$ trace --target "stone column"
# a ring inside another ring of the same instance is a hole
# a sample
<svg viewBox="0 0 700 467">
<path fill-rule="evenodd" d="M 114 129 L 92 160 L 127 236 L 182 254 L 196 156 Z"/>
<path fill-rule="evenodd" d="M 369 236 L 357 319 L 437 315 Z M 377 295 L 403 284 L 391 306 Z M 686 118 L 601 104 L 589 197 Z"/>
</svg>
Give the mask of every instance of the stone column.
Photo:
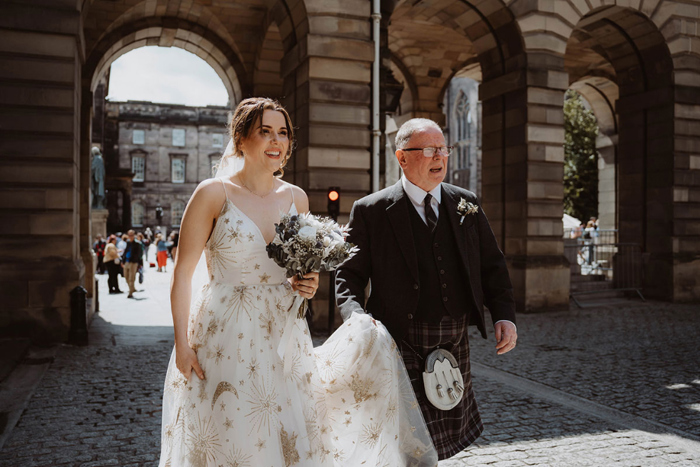
<svg viewBox="0 0 700 467">
<path fill-rule="evenodd" d="M 596 145 L 599 154 L 598 161 L 598 224 L 600 229 L 617 229 L 616 204 L 616 148 L 615 143 L 617 139 L 617 134 L 611 138 L 604 135 L 599 135 Z M 586 221 L 586 219 L 581 219 L 581 221 Z"/>
<path fill-rule="evenodd" d="M 504 75 L 484 81 L 480 87 L 480 97 L 482 101 L 482 205 L 499 243 L 507 258 L 518 310 L 524 311 L 565 309 L 569 306 L 570 266 L 563 255 L 563 164 L 564 158 L 563 97 L 568 84 L 568 76 L 563 70 L 563 59 L 549 54 L 530 53 L 528 57 L 528 68 L 516 70 Z"/>
<path fill-rule="evenodd" d="M 680 302 L 700 302 L 700 86 L 675 85 L 674 130 L 673 187 L 673 230 L 671 247 L 673 256 L 673 279 L 672 300 Z"/>
<path fill-rule="evenodd" d="M 64 341 L 67 337 L 69 324 L 69 290 L 83 283 L 85 267 L 81 258 L 80 229 L 81 190 L 79 146 L 80 82 L 80 66 L 84 52 L 81 40 L 81 18 L 75 2 L 58 1 L 43 5 L 4 2 L 0 4 L 0 75 L 3 79 L 0 85 L 0 166 L 0 202 L 3 212 L 0 224 L 2 258 L 0 264 L 0 329 L 14 336 L 27 336 L 39 342 Z"/>
<path fill-rule="evenodd" d="M 327 214 L 326 192 L 329 186 L 341 187 L 341 209 L 340 222 L 346 222 L 354 201 L 368 194 L 371 186 L 370 182 L 371 68 L 374 54 L 370 28 L 370 2 L 362 0 L 333 1 L 305 0 L 306 8 L 309 18 L 309 34 L 298 39 L 298 43 L 285 57 L 282 64 L 286 95 L 291 89 L 295 95 L 284 100 L 287 105 L 293 104 L 294 123 L 297 128 L 297 147 L 293 162 L 295 182 L 308 193 L 311 212 L 318 214 Z M 317 297 L 314 301 L 319 327 L 325 327 L 323 320 L 327 319 L 327 278 L 323 277 Z M 338 316 L 336 326 L 343 321 Z"/>
</svg>

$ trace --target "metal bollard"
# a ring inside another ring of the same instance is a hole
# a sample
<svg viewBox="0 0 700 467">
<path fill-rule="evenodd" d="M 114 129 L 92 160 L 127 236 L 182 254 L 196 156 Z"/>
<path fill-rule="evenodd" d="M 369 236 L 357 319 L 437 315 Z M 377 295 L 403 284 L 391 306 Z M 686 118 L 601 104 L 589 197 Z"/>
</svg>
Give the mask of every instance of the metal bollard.
<svg viewBox="0 0 700 467">
<path fill-rule="evenodd" d="M 68 344 L 83 346 L 88 345 L 87 312 L 87 302 L 86 304 L 87 290 L 81 286 L 77 286 L 70 292 L 71 314 Z"/>
<path fill-rule="evenodd" d="M 95 308 L 94 312 L 97 313 L 100 311 L 99 294 L 99 283 L 98 279 L 95 279 L 94 292 L 94 298 Z"/>
</svg>

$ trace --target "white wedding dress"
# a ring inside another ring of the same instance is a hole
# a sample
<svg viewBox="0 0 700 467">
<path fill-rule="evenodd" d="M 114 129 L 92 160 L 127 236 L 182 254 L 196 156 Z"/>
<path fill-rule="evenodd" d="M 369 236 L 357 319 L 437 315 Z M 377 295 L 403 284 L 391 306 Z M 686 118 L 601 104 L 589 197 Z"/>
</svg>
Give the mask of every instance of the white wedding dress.
<svg viewBox="0 0 700 467">
<path fill-rule="evenodd" d="M 265 240 L 255 224 L 227 198 L 205 249 L 209 279 L 191 310 L 188 331 L 190 345 L 196 350 L 206 380 L 199 380 L 194 371 L 189 383 L 176 368 L 174 350 L 168 368 L 164 391 L 160 466 L 227 467 L 352 466 L 437 466 L 437 457 L 396 345 L 383 325 L 366 315 L 358 315 L 345 322 L 322 346 L 314 349 L 305 319 L 296 318 L 301 298 L 293 292 L 282 269 L 267 257 Z M 296 212 L 293 202 L 289 212 Z"/>
</svg>

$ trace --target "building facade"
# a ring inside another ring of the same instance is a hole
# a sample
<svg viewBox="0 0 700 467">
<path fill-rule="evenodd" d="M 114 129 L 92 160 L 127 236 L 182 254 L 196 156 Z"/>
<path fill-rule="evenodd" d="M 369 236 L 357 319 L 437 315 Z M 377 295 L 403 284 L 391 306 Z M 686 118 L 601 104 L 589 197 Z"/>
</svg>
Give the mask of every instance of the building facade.
<svg viewBox="0 0 700 467">
<path fill-rule="evenodd" d="M 342 187 L 341 220 L 346 220 L 354 200 L 369 193 L 378 180 L 391 181 L 378 156 L 387 143 L 375 144 L 373 89 L 379 88 L 378 106 L 387 86 L 373 77 L 373 65 L 385 60 L 404 89 L 391 123 L 396 126 L 413 117 L 429 117 L 445 127 L 444 96 L 453 77 L 469 77 L 479 82 L 482 205 L 509 265 L 517 307 L 521 312 L 568 308 L 570 279 L 562 236 L 564 141 L 563 97 L 566 90 L 574 87 L 591 105 L 605 139 L 599 148 L 604 162 L 615 167 L 606 181 L 621 242 L 637 244 L 643 253 L 644 296 L 663 300 L 700 302 L 700 3 L 696 0 L 561 0 L 544 1 L 382 0 L 376 12 L 370 0 L 84 0 L 58 0 L 50 2 L 0 2 L 0 224 L 0 303 L 0 330 L 47 341 L 66 340 L 70 326 L 70 291 L 80 285 L 92 290 L 94 259 L 91 249 L 91 159 L 94 92 L 112 62 L 128 51 L 147 45 L 183 48 L 206 60 L 223 80 L 232 108 L 244 97 L 262 95 L 280 98 L 297 126 L 297 148 L 284 176 L 307 191 L 312 211 L 324 213 L 327 187 Z M 159 177 L 172 178 L 172 166 L 158 171 Z M 380 34 L 373 36 L 373 22 L 380 21 Z"/>
<path fill-rule="evenodd" d="M 111 167 L 118 173 L 128 170 L 133 174 L 130 199 L 126 202 L 121 191 L 107 191 L 107 207 L 109 211 L 108 228 L 111 232 L 124 231 L 128 228 L 139 230 L 161 226 L 169 230 L 179 228 L 185 206 L 199 182 L 213 176 L 212 168 L 219 160 L 230 138 L 226 127 L 229 111 L 227 107 L 190 107 L 177 105 L 130 101 L 126 102 L 109 102 L 105 105 L 107 126 L 117 132 L 116 145 L 105 149 L 112 166 L 106 169 L 109 180 Z M 162 208 L 162 219 L 157 218 L 157 207 Z"/>
</svg>

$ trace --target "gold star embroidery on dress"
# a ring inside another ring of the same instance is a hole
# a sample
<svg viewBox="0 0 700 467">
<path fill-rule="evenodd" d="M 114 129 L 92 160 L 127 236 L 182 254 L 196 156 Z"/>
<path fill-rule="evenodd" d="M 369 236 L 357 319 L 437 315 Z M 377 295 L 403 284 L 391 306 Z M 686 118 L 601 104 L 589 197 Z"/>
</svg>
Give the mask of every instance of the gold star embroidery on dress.
<svg viewBox="0 0 700 467">
<path fill-rule="evenodd" d="M 255 264 L 254 267 L 255 270 L 259 270 L 261 266 L 260 264 Z"/>
<path fill-rule="evenodd" d="M 268 280 L 272 277 L 267 274 L 268 273 L 263 273 L 263 274 L 259 276 L 261 284 L 262 283 L 268 283 Z"/>
<path fill-rule="evenodd" d="M 232 448 L 230 452 L 226 456 L 227 467 L 250 467 L 250 461 L 252 457 L 251 455 L 246 455 L 242 449 Z"/>
<path fill-rule="evenodd" d="M 257 443 L 255 445 L 258 449 L 260 452 L 264 447 L 265 449 L 265 441 L 261 439 L 258 439 Z"/>
<path fill-rule="evenodd" d="M 230 420 L 227 416 L 226 419 L 224 423 L 226 430 L 233 428 L 233 420 Z"/>
<path fill-rule="evenodd" d="M 361 442 L 371 447 L 374 447 L 378 441 L 382 430 L 382 426 L 381 423 L 374 423 L 372 424 L 363 426 L 363 432 L 360 438 Z"/>
<path fill-rule="evenodd" d="M 248 376 L 248 378 L 252 378 L 253 376 L 257 376 L 257 371 L 259 368 L 259 366 L 255 357 L 253 357 L 249 366 L 247 367 L 249 371 Z"/>
<path fill-rule="evenodd" d="M 255 239 L 255 235 L 253 233 L 249 233 L 247 236 L 248 240 L 251 242 L 253 242 Z"/>
<path fill-rule="evenodd" d="M 211 418 L 205 418 L 203 421 L 198 414 L 196 423 L 188 424 L 186 435 L 186 445 L 190 451 L 190 455 L 192 459 L 202 460 L 202 465 L 206 465 L 214 462 L 216 458 L 216 454 L 221 446 L 218 436 L 217 431 Z"/>
</svg>

